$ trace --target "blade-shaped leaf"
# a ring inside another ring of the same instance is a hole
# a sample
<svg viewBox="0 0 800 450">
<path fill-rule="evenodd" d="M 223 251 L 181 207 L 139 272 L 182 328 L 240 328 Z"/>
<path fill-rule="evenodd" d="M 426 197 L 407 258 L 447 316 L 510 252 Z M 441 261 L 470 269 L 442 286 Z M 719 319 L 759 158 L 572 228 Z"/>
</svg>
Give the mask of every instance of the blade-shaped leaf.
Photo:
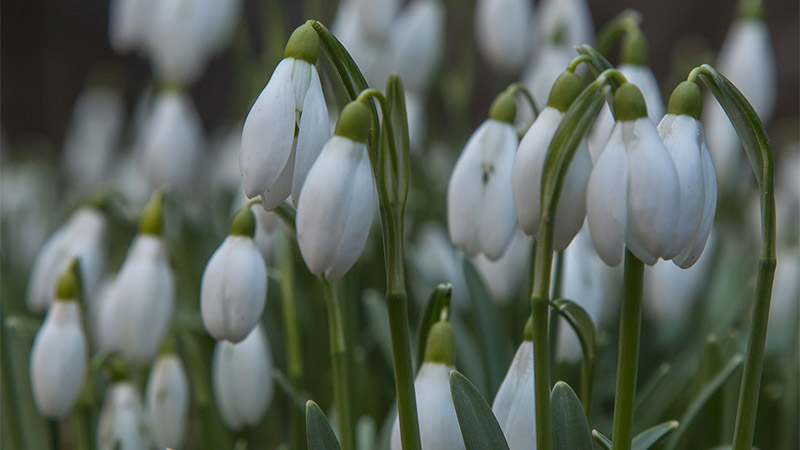
<svg viewBox="0 0 800 450">
<path fill-rule="evenodd" d="M 508 446 L 501 428 L 488 404 L 475 387 L 469 380 L 457 371 L 452 371 L 450 377 L 450 386 L 451 394 L 464 441 L 467 450 L 481 450 L 485 449 L 508 450 Z"/>
<path fill-rule="evenodd" d="M 666 450 L 674 450 L 694 419 L 698 414 L 702 408 L 742 363 L 743 359 L 742 354 L 736 354 L 725 366 L 722 370 L 707 383 L 689 405 L 680 420 L 681 426 L 678 430 L 669 437 L 665 447 Z"/>
<path fill-rule="evenodd" d="M 592 436 L 597 443 L 605 450 L 612 450 L 612 443 L 610 439 L 594 428 L 592 431 Z"/>
<path fill-rule="evenodd" d="M 489 388 L 488 396 L 493 396 L 502 382 L 510 363 L 510 347 L 500 323 L 495 307 L 488 292 L 472 262 L 467 257 L 463 257 L 463 265 L 464 274 L 480 336 L 480 341 L 483 347 L 484 360 L 487 366 L 487 376 Z"/>
<path fill-rule="evenodd" d="M 596 334 L 594 325 L 588 313 L 578 304 L 566 299 L 558 299 L 551 302 L 551 306 L 567 321 L 578 337 L 580 342 L 584 357 L 582 369 L 582 384 L 581 388 L 582 396 L 581 400 L 584 407 L 584 411 L 589 415 L 592 389 L 595 357 L 596 341 Z"/>
<path fill-rule="evenodd" d="M 668 421 L 650 428 L 638 434 L 632 441 L 632 450 L 647 450 L 659 442 L 668 434 L 677 429 L 679 425 L 677 421 Z"/>
<path fill-rule="evenodd" d="M 444 284 L 440 284 L 435 288 L 426 301 L 424 310 L 421 313 L 418 321 L 416 353 L 418 362 L 423 362 L 426 343 L 430 329 L 440 318 L 442 312 L 445 308 L 449 308 L 452 292 L 452 285 L 448 283 Z"/>
<path fill-rule="evenodd" d="M 670 363 L 663 363 L 656 371 L 638 391 L 636 395 L 636 399 L 634 407 L 634 414 L 643 405 L 647 404 L 650 397 L 666 378 L 666 375 L 670 372 L 671 368 Z"/>
<path fill-rule="evenodd" d="M 340 446 L 333 430 L 325 415 L 314 401 L 309 400 L 306 404 L 306 415 L 307 429 L 308 445 L 310 449 L 331 450 L 340 450 Z"/>
<path fill-rule="evenodd" d="M 554 449 L 559 450 L 593 450 L 591 431 L 582 406 L 577 396 L 567 383 L 559 380 L 554 387 L 551 394 L 551 412 L 554 437 Z"/>
</svg>

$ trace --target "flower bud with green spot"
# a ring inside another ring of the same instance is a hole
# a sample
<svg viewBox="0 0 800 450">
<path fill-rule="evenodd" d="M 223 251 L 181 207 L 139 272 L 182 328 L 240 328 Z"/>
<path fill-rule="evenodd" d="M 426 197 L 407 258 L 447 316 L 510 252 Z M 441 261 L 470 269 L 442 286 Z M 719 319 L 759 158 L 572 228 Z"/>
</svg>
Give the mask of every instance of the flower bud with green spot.
<svg viewBox="0 0 800 450">
<path fill-rule="evenodd" d="M 151 370 L 148 379 L 145 394 L 145 415 L 149 424 L 152 437 L 158 448 L 179 448 L 183 446 L 189 412 L 190 391 L 188 377 L 181 361 L 174 352 L 160 354 Z"/>
<path fill-rule="evenodd" d="M 700 121 L 702 109 L 702 95 L 699 87 L 695 82 L 685 81 L 679 84 L 673 91 L 669 99 L 668 106 L 668 114 L 682 115 L 683 114 L 688 115 Z"/>
<path fill-rule="evenodd" d="M 230 234 L 240 236 L 253 237 L 255 233 L 256 222 L 255 217 L 249 204 L 247 204 L 238 210 L 231 221 Z"/>
<path fill-rule="evenodd" d="M 455 366 L 455 361 L 456 349 L 455 336 L 451 325 L 445 321 L 439 321 L 432 326 L 429 332 L 426 344 L 424 362 L 427 363 L 437 363 L 444 364 L 448 366 Z"/>
<path fill-rule="evenodd" d="M 513 123 L 515 119 L 517 110 L 515 97 L 513 90 L 507 89 L 497 96 L 491 105 L 488 117 L 491 119 L 503 122 Z"/>
<path fill-rule="evenodd" d="M 66 269 L 58 280 L 56 291 L 56 300 L 77 300 L 80 298 L 81 286 L 80 268 L 78 258 L 73 258 Z"/>
<path fill-rule="evenodd" d="M 624 83 L 616 92 L 614 96 L 614 102 L 616 118 L 617 121 L 632 121 L 643 117 L 647 117 L 647 108 L 644 97 L 638 87 L 631 83 Z"/>
<path fill-rule="evenodd" d="M 288 40 L 284 53 L 284 58 L 293 58 L 305 61 L 311 64 L 316 64 L 318 57 L 320 46 L 320 40 L 318 35 L 311 24 L 313 22 L 309 21 L 294 29 Z"/>
<path fill-rule="evenodd" d="M 371 116 L 369 108 L 365 101 L 356 100 L 348 103 L 342 111 L 335 127 L 334 135 L 344 137 L 359 143 L 366 143 L 369 136 L 371 121 Z"/>
<path fill-rule="evenodd" d="M 552 107 L 562 112 L 566 112 L 569 107 L 582 91 L 584 86 L 579 76 L 572 72 L 567 71 L 561 74 L 556 80 L 550 93 L 547 106 Z"/>
</svg>

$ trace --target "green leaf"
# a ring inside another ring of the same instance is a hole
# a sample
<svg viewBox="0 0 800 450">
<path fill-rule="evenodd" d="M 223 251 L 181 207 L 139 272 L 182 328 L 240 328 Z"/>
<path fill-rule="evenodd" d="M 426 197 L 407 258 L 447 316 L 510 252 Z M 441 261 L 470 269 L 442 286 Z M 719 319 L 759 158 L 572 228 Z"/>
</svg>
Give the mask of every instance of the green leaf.
<svg viewBox="0 0 800 450">
<path fill-rule="evenodd" d="M 340 445 L 329 422 L 324 414 L 315 402 L 309 399 L 306 403 L 306 418 L 307 426 L 308 448 L 318 450 L 340 450 Z"/>
<path fill-rule="evenodd" d="M 699 448 L 709 448 L 719 443 L 719 438 L 722 426 L 723 410 L 723 388 L 716 392 L 702 409 L 691 430 L 689 440 Z M 721 345 L 714 334 L 707 336 L 697 361 L 697 366 L 690 390 L 692 398 L 696 397 L 707 383 L 722 369 L 725 362 L 723 358 Z"/>
<path fill-rule="evenodd" d="M 506 373 L 511 361 L 510 346 L 499 320 L 498 315 L 489 293 L 482 281 L 481 277 L 468 257 L 462 257 L 464 274 L 475 318 L 477 322 L 487 373 L 488 389 L 487 396 L 493 396 L 497 391 Z"/>
<path fill-rule="evenodd" d="M 638 434 L 632 441 L 632 450 L 647 450 L 659 442 L 668 434 L 677 429 L 679 425 L 677 421 L 668 421 L 650 428 Z"/>
<path fill-rule="evenodd" d="M 451 394 L 466 448 L 470 450 L 494 449 L 498 450 L 509 449 L 506 441 L 501 428 L 490 407 L 472 383 L 465 377 L 457 371 L 452 371 L 450 377 L 450 386 Z"/>
<path fill-rule="evenodd" d="M 688 429 L 690 425 L 703 407 L 742 363 L 743 359 L 742 354 L 735 354 L 729 361 L 722 370 L 718 373 L 702 388 L 700 392 L 691 402 L 679 421 L 682 425 L 676 432 L 671 435 L 666 444 L 665 450 L 674 450 Z"/>
<path fill-rule="evenodd" d="M 551 394 L 551 411 L 555 450 L 593 450 L 591 431 L 580 401 L 575 393 L 567 383 L 559 380 L 554 387 Z"/>
<path fill-rule="evenodd" d="M 597 443 L 605 450 L 612 450 L 612 443 L 610 439 L 594 428 L 592 431 L 592 436 Z"/>
<path fill-rule="evenodd" d="M 656 390 L 666 378 L 666 375 L 671 371 L 671 367 L 669 363 L 664 363 L 658 367 L 656 371 L 638 391 L 636 397 L 634 408 L 634 416 L 638 409 L 644 405 L 648 404 L 650 398 Z"/>
<path fill-rule="evenodd" d="M 416 351 L 418 366 L 424 359 L 424 353 L 430 328 L 440 319 L 441 314 L 444 309 L 449 308 L 452 292 L 452 285 L 448 283 L 446 284 L 440 284 L 435 288 L 426 301 L 424 310 L 421 312 L 418 324 L 416 343 L 417 351 Z"/>
<path fill-rule="evenodd" d="M 581 400 L 584 406 L 584 410 L 588 412 L 591 398 L 596 349 L 596 334 L 594 326 L 590 316 L 581 306 L 576 303 L 566 299 L 558 299 L 550 302 L 550 304 L 568 323 L 578 337 L 580 342 L 584 358 L 582 367 L 583 373 L 583 379 L 586 386 L 582 386 L 582 396 Z"/>
</svg>

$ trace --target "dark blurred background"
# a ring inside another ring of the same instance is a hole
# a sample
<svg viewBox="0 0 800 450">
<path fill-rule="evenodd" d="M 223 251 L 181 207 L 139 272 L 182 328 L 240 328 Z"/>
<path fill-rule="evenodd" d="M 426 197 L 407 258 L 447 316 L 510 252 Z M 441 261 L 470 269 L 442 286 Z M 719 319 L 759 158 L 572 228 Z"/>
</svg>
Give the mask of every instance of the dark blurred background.
<svg viewBox="0 0 800 450">
<path fill-rule="evenodd" d="M 89 79 L 100 74 L 114 73 L 123 90 L 130 110 L 138 93 L 151 79 L 147 60 L 134 56 L 118 56 L 110 49 L 107 34 L 108 1 L 104 0 L 3 0 L 0 16 L 0 98 L 0 120 L 4 141 L 13 145 L 17 142 L 43 138 L 54 149 L 60 148 L 73 103 Z M 644 14 L 642 27 L 651 42 L 651 64 L 663 89 L 673 86 L 672 61 L 675 46 L 701 47 L 714 52 L 719 50 L 733 17 L 736 2 L 732 0 L 672 0 L 668 1 L 590 0 L 596 30 L 625 8 L 635 8 Z M 800 94 L 798 18 L 798 0 L 766 0 L 766 11 L 778 64 L 779 88 L 775 122 L 796 137 Z M 233 65 L 235 58 L 230 50 L 211 62 L 205 74 L 191 90 L 206 129 L 244 116 L 236 102 L 240 91 Z M 265 7 L 279 14 L 288 31 L 305 18 L 304 8 L 311 4 L 323 22 L 329 23 L 333 18 L 336 1 L 246 0 L 243 11 L 248 33 L 259 34 L 259 20 Z M 479 69 L 485 64 L 478 58 L 475 95 L 471 103 L 476 111 L 474 122 L 481 120 L 497 88 L 488 71 Z M 448 45 L 452 46 L 459 33 L 452 29 L 473 27 L 462 22 L 471 20 L 473 1 L 448 1 Z M 257 45 L 252 49 L 256 57 L 260 50 Z M 455 52 L 446 52 L 449 59 Z M 693 35 L 698 40 L 686 40 Z"/>
</svg>

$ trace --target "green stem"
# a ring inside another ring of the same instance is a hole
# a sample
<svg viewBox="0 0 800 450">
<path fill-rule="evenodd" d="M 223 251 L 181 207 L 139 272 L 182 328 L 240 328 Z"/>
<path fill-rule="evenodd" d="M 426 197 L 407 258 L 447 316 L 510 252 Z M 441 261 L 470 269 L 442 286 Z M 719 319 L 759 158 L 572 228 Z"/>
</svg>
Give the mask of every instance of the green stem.
<svg viewBox="0 0 800 450">
<path fill-rule="evenodd" d="M 519 83 L 514 83 L 509 85 L 508 89 L 515 93 L 521 93 L 530 106 L 534 114 L 534 118 L 539 115 L 540 111 L 533 96 L 529 90 L 523 85 Z"/>
<path fill-rule="evenodd" d="M 289 239 L 283 232 L 278 236 L 277 254 L 280 273 L 282 310 L 287 344 L 288 373 L 292 386 L 296 392 L 302 391 L 303 383 L 303 371 L 301 341 L 296 307 L 296 297 L 294 287 L 294 278 L 293 257 Z M 305 425 L 304 416 L 299 408 L 291 408 L 290 415 L 291 431 L 291 449 L 300 449 L 306 447 Z"/>
<path fill-rule="evenodd" d="M 553 446 L 553 441 L 550 412 L 550 355 L 548 329 L 550 282 L 553 254 L 552 246 L 553 232 L 551 222 L 543 217 L 540 223 L 540 229 L 535 249 L 533 281 L 533 291 L 531 297 L 534 355 L 533 361 L 534 367 L 534 382 L 535 416 L 537 435 L 537 442 L 536 449 L 541 450 L 551 450 Z"/>
<path fill-rule="evenodd" d="M 644 269 L 644 264 L 626 248 L 624 266 L 623 291 L 620 318 L 620 331 L 615 399 L 612 439 L 612 450 L 630 450 L 632 441 L 633 409 L 635 401 L 636 380 L 637 376 L 641 319 L 641 311 Z"/>
<path fill-rule="evenodd" d="M 343 450 L 354 450 L 354 431 L 351 410 L 349 378 L 346 354 L 347 350 L 345 342 L 342 312 L 333 284 L 329 282 L 322 277 L 321 280 L 328 313 L 331 358 L 334 376 L 334 396 L 337 409 L 339 441 Z"/>
<path fill-rule="evenodd" d="M 574 73 L 579 65 L 584 62 L 592 62 L 592 57 L 585 54 L 581 54 L 573 59 L 569 64 L 566 70 Z"/>
<path fill-rule="evenodd" d="M 275 209 L 273 211 L 284 223 L 291 231 L 292 233 L 296 235 L 296 209 L 286 202 L 283 202 Z M 256 203 L 260 203 L 260 201 L 255 201 Z"/>
</svg>

